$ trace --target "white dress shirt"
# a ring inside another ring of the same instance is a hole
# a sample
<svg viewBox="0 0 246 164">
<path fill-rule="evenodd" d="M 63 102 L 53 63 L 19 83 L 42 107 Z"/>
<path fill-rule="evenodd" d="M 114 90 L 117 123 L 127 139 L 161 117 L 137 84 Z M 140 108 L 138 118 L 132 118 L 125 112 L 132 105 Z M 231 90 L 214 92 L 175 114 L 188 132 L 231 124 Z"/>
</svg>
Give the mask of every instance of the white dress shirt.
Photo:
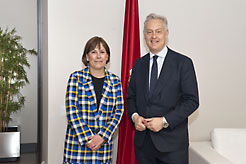
<svg viewBox="0 0 246 164">
<path fill-rule="evenodd" d="M 168 51 L 167 47 L 166 46 L 157 54 L 152 54 L 154 53 L 150 52 L 149 73 L 149 88 L 150 86 L 150 79 L 153 62 L 153 59 L 154 55 L 157 55 L 158 56 L 157 60 L 158 72 L 158 79 L 163 65 L 163 64 Z M 164 116 L 163 119 L 163 124 L 168 122 L 166 120 Z M 138 116 L 138 113 L 133 113 L 131 118 L 132 118 L 133 121 L 133 117 L 137 114 Z"/>
<path fill-rule="evenodd" d="M 158 77 L 157 75 L 158 79 L 164 62 L 164 60 L 166 56 L 168 50 L 166 46 L 158 53 L 159 54 L 154 54 L 150 52 L 150 58 L 149 73 L 149 87 L 150 85 L 151 73 L 153 62 L 153 57 L 156 55 L 158 56 L 157 60 L 158 72 Z"/>
</svg>

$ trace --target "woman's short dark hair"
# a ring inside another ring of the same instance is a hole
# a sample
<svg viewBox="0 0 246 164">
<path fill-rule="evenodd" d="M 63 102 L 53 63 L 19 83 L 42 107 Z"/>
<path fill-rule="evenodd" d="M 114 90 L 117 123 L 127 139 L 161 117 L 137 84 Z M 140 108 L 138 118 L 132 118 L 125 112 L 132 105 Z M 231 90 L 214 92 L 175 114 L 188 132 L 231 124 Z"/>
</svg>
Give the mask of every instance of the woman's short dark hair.
<svg viewBox="0 0 246 164">
<path fill-rule="evenodd" d="M 87 54 L 91 51 L 93 50 L 98 46 L 100 50 L 101 43 L 102 45 L 105 49 L 108 55 L 108 61 L 107 59 L 106 64 L 109 63 L 110 59 L 110 49 L 108 45 L 104 39 L 100 37 L 96 36 L 88 40 L 85 46 L 84 51 L 82 57 L 82 61 L 85 66 L 88 66 L 89 62 L 88 60 L 87 62 L 86 55 Z"/>
</svg>

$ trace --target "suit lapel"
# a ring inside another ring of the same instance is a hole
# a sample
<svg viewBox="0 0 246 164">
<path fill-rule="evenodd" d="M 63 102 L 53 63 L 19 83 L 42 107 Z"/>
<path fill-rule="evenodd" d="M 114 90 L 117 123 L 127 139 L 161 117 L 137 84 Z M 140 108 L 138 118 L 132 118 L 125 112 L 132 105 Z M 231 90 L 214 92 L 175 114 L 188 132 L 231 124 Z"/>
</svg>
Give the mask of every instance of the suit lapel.
<svg viewBox="0 0 246 164">
<path fill-rule="evenodd" d="M 172 66 L 171 57 L 171 53 L 169 49 L 168 52 L 164 60 L 164 61 L 159 77 L 157 81 L 157 83 L 153 93 L 153 95 L 157 95 L 162 90 L 160 89 L 166 86 L 166 82 L 167 82 L 172 72 Z"/>
<path fill-rule="evenodd" d="M 90 110 L 94 112 L 98 111 L 97 110 L 96 103 L 96 96 L 94 88 L 92 81 L 92 78 L 89 71 L 89 67 L 86 67 L 83 71 L 83 76 L 81 80 L 82 81 L 83 81 L 84 88 L 88 88 L 86 89 L 86 93 L 87 91 L 89 95 L 92 95 L 92 100 L 89 102 L 91 103 L 90 106 L 91 106 Z M 89 94 L 90 93 L 92 94 Z M 95 105 L 92 105 L 93 104 Z"/>
<path fill-rule="evenodd" d="M 142 63 L 143 68 L 140 69 L 143 70 L 139 72 L 142 73 L 141 76 L 143 79 L 141 80 L 145 83 L 143 85 L 144 89 L 144 93 L 146 101 L 149 99 L 149 68 L 150 54 L 148 53 L 143 61 L 143 65 Z"/>
</svg>

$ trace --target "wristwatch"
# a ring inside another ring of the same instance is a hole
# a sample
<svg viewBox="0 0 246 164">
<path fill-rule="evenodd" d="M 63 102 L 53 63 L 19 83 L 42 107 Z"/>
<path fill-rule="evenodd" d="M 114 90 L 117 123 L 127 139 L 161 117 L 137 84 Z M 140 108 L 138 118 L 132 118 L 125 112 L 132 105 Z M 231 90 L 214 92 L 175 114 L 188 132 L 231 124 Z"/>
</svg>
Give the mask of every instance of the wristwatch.
<svg viewBox="0 0 246 164">
<path fill-rule="evenodd" d="M 169 124 L 166 122 L 164 122 L 163 125 L 164 128 L 168 128 Z"/>
<path fill-rule="evenodd" d="M 163 119 L 163 127 L 166 128 L 169 126 L 168 122 L 166 120 L 164 116 Z"/>
</svg>

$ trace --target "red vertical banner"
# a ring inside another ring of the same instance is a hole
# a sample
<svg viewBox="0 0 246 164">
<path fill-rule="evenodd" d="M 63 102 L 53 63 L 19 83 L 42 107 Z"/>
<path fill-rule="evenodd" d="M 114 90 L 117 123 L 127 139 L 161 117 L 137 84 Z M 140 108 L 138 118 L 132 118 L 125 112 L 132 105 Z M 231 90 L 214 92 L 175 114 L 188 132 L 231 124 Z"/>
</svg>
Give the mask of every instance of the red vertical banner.
<svg viewBox="0 0 246 164">
<path fill-rule="evenodd" d="M 122 56 L 121 79 L 122 83 L 124 100 L 125 104 L 126 104 L 126 97 L 128 89 L 128 82 L 130 75 L 130 71 L 136 59 L 140 58 L 140 48 L 139 25 L 138 2 L 138 0 L 126 0 L 125 11 L 124 29 L 123 40 Z M 135 157 L 134 144 L 134 134 L 135 130 L 131 123 L 127 114 L 126 105 L 124 106 L 125 110 L 121 122 L 119 126 L 118 145 L 117 160 L 116 164 L 138 164 Z"/>
</svg>

